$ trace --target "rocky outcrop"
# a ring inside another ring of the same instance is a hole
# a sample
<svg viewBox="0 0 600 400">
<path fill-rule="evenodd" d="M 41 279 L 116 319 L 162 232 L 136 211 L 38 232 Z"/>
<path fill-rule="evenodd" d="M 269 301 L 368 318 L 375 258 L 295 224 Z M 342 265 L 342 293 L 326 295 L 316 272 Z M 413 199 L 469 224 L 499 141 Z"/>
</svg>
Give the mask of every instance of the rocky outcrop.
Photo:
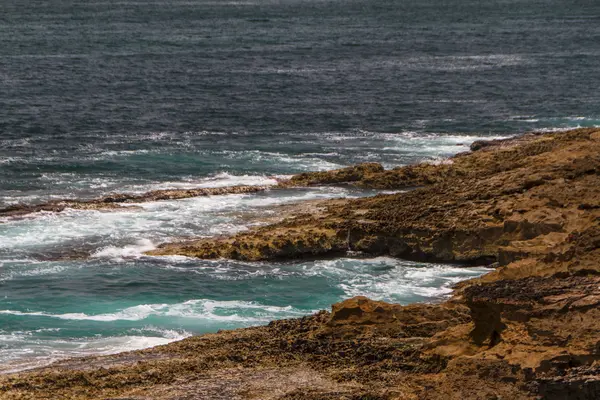
<svg viewBox="0 0 600 400">
<path fill-rule="evenodd" d="M 368 174 L 355 183 L 375 182 L 379 173 L 384 175 L 391 188 L 403 188 L 407 181 L 406 176 L 411 176 L 409 185 L 431 183 L 410 192 L 322 204 L 325 211 L 312 215 L 302 215 L 229 238 L 203 239 L 197 242 L 173 243 L 162 246 L 150 254 L 180 254 L 205 258 L 224 257 L 245 260 L 262 260 L 335 255 L 347 250 L 369 254 L 387 254 L 408 259 L 476 263 L 499 262 L 503 265 L 533 256 L 546 254 L 551 247 L 558 253 L 565 239 L 595 225 L 599 215 L 597 189 L 600 185 L 600 130 L 581 129 L 573 131 L 543 135 L 530 135 L 518 140 L 505 140 L 485 147 L 478 151 L 453 158 L 450 163 L 439 165 L 422 165 Z M 303 176 L 296 181 L 313 182 L 318 178 Z"/>
<path fill-rule="evenodd" d="M 521 161 L 519 156 L 525 157 L 549 151 L 551 147 L 545 142 L 551 135 L 534 132 L 510 138 L 486 141 L 482 139 L 471 144 L 471 150 L 479 153 L 462 153 L 440 163 L 424 163 L 398 167 L 386 171 L 379 163 L 365 163 L 336 170 L 304 173 L 294 176 L 288 180 L 281 181 L 279 185 L 284 187 L 293 186 L 305 186 L 329 184 L 350 184 L 360 187 L 378 189 L 399 189 L 424 186 L 444 182 L 457 178 L 468 178 L 476 179 L 508 169 L 512 169 Z M 499 153 L 500 150 L 507 150 L 507 153 Z"/>
<path fill-rule="evenodd" d="M 303 173 L 296 175 L 287 180 L 281 180 L 278 185 L 284 187 L 299 186 L 305 186 L 331 184 L 349 183 L 362 181 L 367 177 L 384 171 L 383 166 L 378 163 L 363 163 L 357 165 L 335 170 Z"/>
<path fill-rule="evenodd" d="M 176 243 L 161 246 L 158 250 L 148 251 L 148 255 L 184 255 L 207 259 L 226 258 L 250 261 L 303 258 L 344 254 L 347 249 L 347 244 L 343 237 L 339 236 L 335 230 L 329 229 L 316 228 L 296 231 L 292 230 L 283 230 L 280 235 L 277 231 L 270 230 L 265 234 L 259 231 L 244 236 L 241 241 L 239 237 L 219 239 L 216 243 L 214 239 L 207 239 Z"/>
<path fill-rule="evenodd" d="M 333 256 L 344 252 L 391 255 L 413 259 L 495 263 L 497 269 L 483 276 L 457 285 L 451 298 L 439 304 L 398 305 L 357 297 L 333 305 L 331 311 L 291 320 L 273 321 L 269 325 L 189 338 L 169 345 L 124 354 L 64 361 L 47 368 L 0 377 L 0 399 L 100 398 L 141 399 L 366 399 L 391 400 L 504 399 L 551 400 L 600 398 L 600 139 L 600 130 L 582 129 L 568 132 L 526 137 L 477 145 L 474 152 L 454 158 L 450 164 L 403 169 L 416 176 L 435 167 L 446 178 L 410 192 L 364 199 L 323 202 L 286 220 L 231 237 L 165 245 L 152 254 L 182 254 L 207 258 L 224 257 L 252 260 Z M 403 175 L 397 172 L 384 171 L 364 175 L 355 185 L 379 174 Z"/>
<path fill-rule="evenodd" d="M 116 210 L 131 209 L 133 204 L 137 203 L 170 200 L 176 200 L 194 197 L 209 196 L 232 194 L 238 194 L 253 193 L 267 190 L 270 186 L 230 186 L 226 187 L 185 189 L 169 189 L 152 191 L 141 194 L 135 194 L 117 193 L 108 195 L 97 199 L 87 200 L 71 200 L 69 199 L 57 200 L 42 204 L 34 205 L 19 204 L 0 209 L 0 217 L 18 217 L 42 211 L 51 212 L 61 212 L 68 208 L 70 209 L 89 210 Z"/>
</svg>

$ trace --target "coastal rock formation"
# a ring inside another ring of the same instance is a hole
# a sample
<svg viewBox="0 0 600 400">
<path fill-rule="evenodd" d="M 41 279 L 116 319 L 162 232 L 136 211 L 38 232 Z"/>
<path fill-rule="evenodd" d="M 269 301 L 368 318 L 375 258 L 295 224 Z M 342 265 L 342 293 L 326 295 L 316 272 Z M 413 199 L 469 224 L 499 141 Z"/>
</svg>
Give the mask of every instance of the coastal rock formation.
<svg viewBox="0 0 600 400">
<path fill-rule="evenodd" d="M 19 204 L 0 209 L 0 217 L 18 217 L 42 211 L 51 212 L 61 212 L 68 208 L 72 209 L 87 210 L 108 210 L 132 208 L 132 204 L 165 200 L 176 200 L 194 197 L 233 194 L 238 194 L 253 193 L 267 190 L 270 186 L 228 186 L 226 187 L 186 189 L 174 189 L 156 190 L 140 194 L 115 193 L 97 199 L 87 200 L 71 200 L 67 199 L 51 201 L 43 204 L 33 205 Z"/>
<path fill-rule="evenodd" d="M 383 166 L 378 163 L 363 163 L 357 165 L 335 170 L 315 172 L 309 172 L 296 175 L 287 180 L 281 180 L 278 185 L 283 187 L 292 186 L 305 186 L 329 184 L 336 184 L 354 182 L 359 182 L 363 180 L 367 177 L 379 173 L 384 172 Z"/>
<path fill-rule="evenodd" d="M 451 298 L 439 304 L 396 305 L 357 296 L 333 305 L 331 312 L 322 311 L 303 318 L 273 321 L 269 325 L 205 335 L 150 349 L 116 355 L 68 360 L 37 370 L 0 377 L 0 398 L 5 399 L 191 399 L 368 399 L 387 400 L 508 399 L 600 399 L 600 155 L 600 129 L 578 130 L 476 144 L 472 153 L 460 155 L 443 164 L 400 168 L 395 170 L 364 173 L 357 181 L 352 174 L 352 185 L 386 181 L 395 189 L 420 182 L 426 186 L 409 192 L 362 199 L 320 202 L 318 207 L 268 226 L 226 238 L 214 238 L 162 246 L 151 254 L 180 254 L 208 258 L 225 257 L 249 260 L 262 260 L 333 256 L 346 253 L 386 254 L 413 259 L 495 264 L 496 269 L 481 277 L 458 284 Z M 327 175 L 311 175 L 295 181 L 307 184 Z"/>
<path fill-rule="evenodd" d="M 498 172 L 502 169 L 511 168 L 511 163 L 517 160 L 514 153 L 507 157 L 506 153 L 499 158 L 482 153 L 489 151 L 494 152 L 501 149 L 508 149 L 527 144 L 538 139 L 547 139 L 547 135 L 543 136 L 539 133 L 530 133 L 513 138 L 492 140 L 488 141 L 481 140 L 474 142 L 471 146 L 472 151 L 482 150 L 479 154 L 461 153 L 441 163 L 426 163 L 397 167 L 386 171 L 379 163 L 365 163 L 336 170 L 302 173 L 279 183 L 279 186 L 306 186 L 330 184 L 350 184 L 360 187 L 378 189 L 401 189 L 411 187 L 417 187 L 445 182 L 450 179 L 460 177 L 467 177 L 476 178 Z M 524 152 L 531 153 L 532 149 Z M 510 164 L 505 164 L 508 160 Z"/>
<path fill-rule="evenodd" d="M 203 258 L 229 258 L 253 261 L 336 255 L 349 250 L 377 255 L 384 254 L 415 260 L 481 263 L 499 262 L 503 265 L 538 254 L 546 254 L 548 247 L 559 251 L 565 240 L 596 225 L 600 212 L 597 189 L 600 185 L 600 131 L 593 129 L 580 130 L 542 135 L 529 135 L 517 140 L 496 141 L 476 152 L 460 155 L 441 165 L 421 165 L 365 174 L 360 182 L 353 179 L 358 175 L 337 171 L 332 176 L 350 176 L 354 184 L 400 189 L 418 184 L 432 183 L 410 192 L 322 204 L 325 211 L 312 215 L 302 215 L 232 237 L 204 239 L 192 242 L 166 244 L 150 254 L 157 255 L 178 254 Z M 289 181 L 308 183 L 330 181 L 332 177 L 324 173 L 313 175 L 304 174 Z"/>
</svg>

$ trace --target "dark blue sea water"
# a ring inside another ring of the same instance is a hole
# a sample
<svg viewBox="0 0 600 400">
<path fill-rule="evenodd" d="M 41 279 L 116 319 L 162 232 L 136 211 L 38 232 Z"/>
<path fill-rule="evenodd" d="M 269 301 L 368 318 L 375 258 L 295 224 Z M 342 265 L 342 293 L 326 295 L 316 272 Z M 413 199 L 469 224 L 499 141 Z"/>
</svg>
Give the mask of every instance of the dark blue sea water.
<svg viewBox="0 0 600 400">
<path fill-rule="evenodd" d="M 110 192 L 140 192 L 160 188 L 275 183 L 273 177 L 311 170 L 329 169 L 364 161 L 379 161 L 388 167 L 423 161 L 436 161 L 465 149 L 471 141 L 483 137 L 499 137 L 535 129 L 559 129 L 600 124 L 600 3 L 595 0 L 483 0 L 305 0 L 193 1 L 111 0 L 88 2 L 61 0 L 5 0 L 0 3 L 0 207 L 18 203 L 37 203 L 54 198 L 91 198 Z M 269 320 L 306 314 L 349 296 L 361 294 L 404 303 L 440 299 L 455 282 L 486 271 L 446 265 L 424 265 L 386 258 L 359 260 L 346 259 L 295 263 L 245 263 L 145 257 L 141 253 L 166 240 L 237 232 L 252 226 L 248 215 L 272 213 L 270 206 L 306 199 L 360 196 L 371 194 L 345 188 L 315 188 L 143 204 L 143 210 L 111 213 L 70 210 L 60 214 L 42 213 L 25 219 L 0 221 L 0 371 L 30 367 L 68 356 L 114 352 L 164 343 L 196 333 L 263 323 Z M 80 249 L 93 254 L 88 260 L 48 261 Z"/>
</svg>

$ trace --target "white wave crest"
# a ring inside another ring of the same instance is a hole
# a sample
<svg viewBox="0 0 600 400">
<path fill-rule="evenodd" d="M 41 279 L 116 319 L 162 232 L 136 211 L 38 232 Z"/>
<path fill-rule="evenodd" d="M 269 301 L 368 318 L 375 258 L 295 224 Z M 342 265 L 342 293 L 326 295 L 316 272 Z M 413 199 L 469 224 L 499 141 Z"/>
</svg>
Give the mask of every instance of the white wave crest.
<svg viewBox="0 0 600 400">
<path fill-rule="evenodd" d="M 114 260 L 121 261 L 127 258 L 137 258 L 142 257 L 145 252 L 155 249 L 156 247 L 152 241 L 148 239 L 140 239 L 135 244 L 122 247 L 109 246 L 101 249 L 92 254 L 92 258 L 109 258 Z"/>
<path fill-rule="evenodd" d="M 48 265 L 32 261 L 25 263 L 15 263 L 17 267 L 5 268 L 7 269 L 2 268 L 5 263 L 0 261 L 0 282 L 12 280 L 19 277 L 32 277 L 44 275 L 58 274 L 66 270 L 68 267 L 61 265 Z"/>
<path fill-rule="evenodd" d="M 0 340 L 19 342 L 21 346 L 4 350 L 0 348 L 0 373 L 12 373 L 38 367 L 42 367 L 62 359 L 95 355 L 106 355 L 142 349 L 170 343 L 191 336 L 190 332 L 156 328 L 151 326 L 140 329 L 131 329 L 132 335 L 97 338 L 85 338 L 77 340 L 54 339 L 50 340 L 40 340 L 30 334 L 34 331 L 24 334 L 0 335 Z"/>
<path fill-rule="evenodd" d="M 337 286 L 345 292 L 345 297 L 351 297 L 362 295 L 375 299 L 399 302 L 405 304 L 423 301 L 434 301 L 451 292 L 454 284 L 460 281 L 482 275 L 491 269 L 480 267 L 462 267 L 451 265 L 417 263 L 385 257 L 379 257 L 370 259 L 342 259 L 319 261 L 315 263 L 303 265 L 304 274 L 332 278 L 338 281 Z"/>
<path fill-rule="evenodd" d="M 102 322 L 109 322 L 122 320 L 129 321 L 139 321 L 144 320 L 152 316 L 165 317 L 188 318 L 230 322 L 251 323 L 267 322 L 275 318 L 290 317 L 304 315 L 313 311 L 304 311 L 295 309 L 289 305 L 284 307 L 263 305 L 254 302 L 236 301 L 217 301 L 205 299 L 196 299 L 174 304 L 144 304 L 131 307 L 112 313 L 90 315 L 83 313 L 75 313 L 55 314 L 44 312 L 26 312 L 11 310 L 0 310 L 0 314 L 5 314 L 28 317 L 32 316 L 54 318 L 66 320 L 84 320 Z"/>
<path fill-rule="evenodd" d="M 256 175 L 236 175 L 226 172 L 222 172 L 204 179 L 197 187 L 219 187 L 243 185 L 254 186 L 260 186 L 275 185 L 278 183 L 274 176 Z"/>
</svg>

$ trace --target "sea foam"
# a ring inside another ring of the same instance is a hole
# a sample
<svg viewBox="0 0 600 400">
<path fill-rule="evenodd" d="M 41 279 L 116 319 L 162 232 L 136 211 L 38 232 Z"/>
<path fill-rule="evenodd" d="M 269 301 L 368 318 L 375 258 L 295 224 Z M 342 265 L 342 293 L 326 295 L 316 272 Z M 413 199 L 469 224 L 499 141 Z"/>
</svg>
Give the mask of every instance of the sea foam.
<svg viewBox="0 0 600 400">
<path fill-rule="evenodd" d="M 0 314 L 6 314 L 27 317 L 41 317 L 56 318 L 64 320 L 81 320 L 101 322 L 126 321 L 142 321 L 152 316 L 186 318 L 220 321 L 255 323 L 267 322 L 278 317 L 288 317 L 304 315 L 307 311 L 298 310 L 290 306 L 270 306 L 253 302 L 239 301 L 218 301 L 206 299 L 193 299 L 184 302 L 172 304 L 143 304 L 126 308 L 115 312 L 102 314 L 90 315 L 83 313 L 70 313 L 56 314 L 44 312 L 7 310 L 0 310 Z"/>
</svg>

